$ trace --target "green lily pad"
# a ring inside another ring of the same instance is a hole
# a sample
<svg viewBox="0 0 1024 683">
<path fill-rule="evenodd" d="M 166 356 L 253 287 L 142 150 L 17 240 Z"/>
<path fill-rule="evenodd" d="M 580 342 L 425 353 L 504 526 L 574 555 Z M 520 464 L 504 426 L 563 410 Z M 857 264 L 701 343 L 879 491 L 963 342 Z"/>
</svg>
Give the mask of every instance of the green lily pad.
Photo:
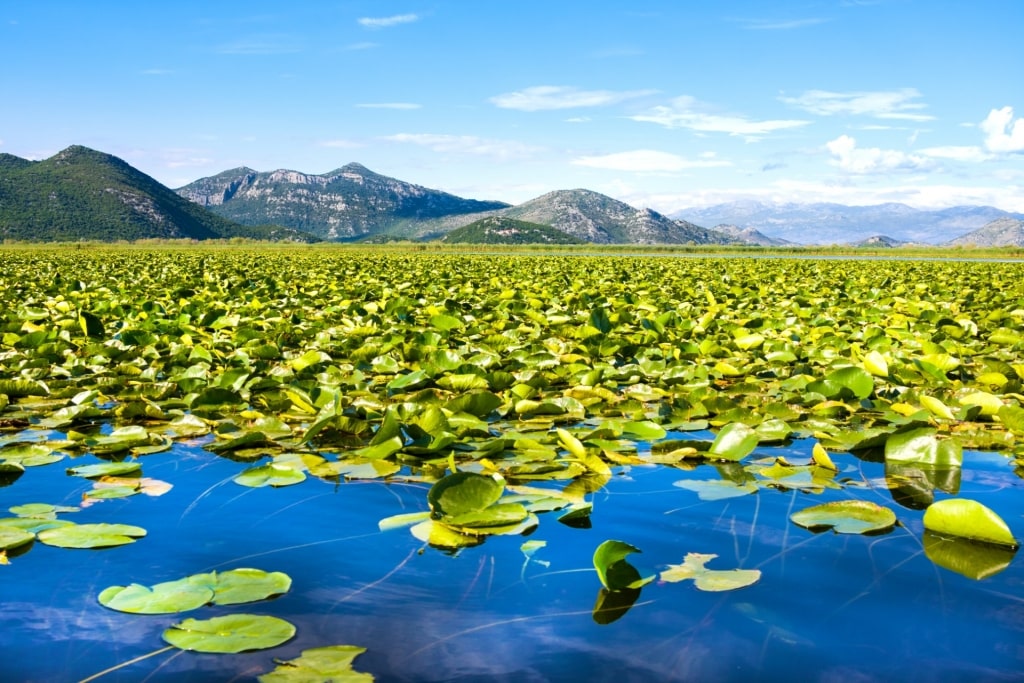
<svg viewBox="0 0 1024 683">
<path fill-rule="evenodd" d="M 240 568 L 222 572 L 215 572 L 207 576 L 213 576 L 213 581 L 208 585 L 214 590 L 213 605 L 232 605 L 258 601 L 288 592 L 291 586 L 291 579 L 287 574 L 280 572 L 271 572 L 250 568 Z"/>
<path fill-rule="evenodd" d="M 372 683 L 374 676 L 368 673 L 358 672 L 352 669 L 354 659 L 367 649 L 351 645 L 336 645 L 303 650 L 298 658 L 290 660 L 275 660 L 278 666 L 270 672 L 259 676 L 258 683 Z"/>
<path fill-rule="evenodd" d="M 987 543 L 976 543 L 963 538 L 947 537 L 926 530 L 923 537 L 923 545 L 926 556 L 937 565 L 974 580 L 980 580 L 991 577 L 1007 568 L 1015 556 L 1016 550 L 1004 545 L 995 545 Z"/>
<path fill-rule="evenodd" d="M 124 461 L 122 462 L 108 462 L 79 466 L 67 469 L 67 474 L 85 478 L 96 478 L 106 476 L 121 476 L 134 473 L 141 472 L 142 464 L 137 461 Z"/>
<path fill-rule="evenodd" d="M 414 537 L 432 546 L 441 548 L 452 549 L 476 546 L 484 542 L 485 536 L 464 534 L 457 531 L 446 525 L 434 520 L 428 519 L 412 526 L 410 530 Z"/>
<path fill-rule="evenodd" d="M 392 461 L 380 459 L 353 459 L 347 460 L 328 462 L 323 463 L 311 469 L 310 473 L 318 477 L 335 477 L 342 476 L 348 479 L 381 479 L 401 471 L 402 466 Z"/>
<path fill-rule="evenodd" d="M 606 540 L 598 546 L 593 556 L 593 563 L 603 586 L 610 591 L 615 591 L 639 588 L 653 580 L 654 576 L 642 577 L 637 569 L 624 560 L 628 555 L 642 552 L 639 548 L 627 543 L 616 540 Z"/>
<path fill-rule="evenodd" d="M 255 488 L 270 486 L 275 487 L 281 487 L 302 483 L 306 478 L 306 474 L 302 471 L 284 464 L 272 462 L 265 465 L 247 469 L 233 478 L 234 482 L 244 486 Z"/>
<path fill-rule="evenodd" d="M 427 495 L 428 504 L 436 516 L 445 516 L 454 517 L 486 508 L 499 500 L 504 490 L 504 483 L 492 477 L 470 472 L 458 472 L 444 477 L 433 485 Z"/>
<path fill-rule="evenodd" d="M 755 430 L 743 423 L 735 422 L 727 425 L 721 429 L 707 452 L 707 457 L 725 460 L 738 461 L 750 454 L 758 446 L 759 438 Z"/>
<path fill-rule="evenodd" d="M 96 523 L 98 524 L 74 524 L 47 529 L 39 532 L 37 537 L 39 541 L 47 545 L 65 548 L 104 548 L 129 544 L 146 535 L 146 530 L 140 527 L 130 525 L 118 524 Z"/>
<path fill-rule="evenodd" d="M 98 597 L 99 603 L 110 609 L 122 612 L 137 614 L 165 614 L 182 612 L 192 610 L 211 602 L 215 593 L 210 587 L 194 581 L 190 578 L 156 584 L 150 587 L 137 584 L 126 586 L 111 586 L 102 591 Z"/>
<path fill-rule="evenodd" d="M 889 509 L 869 501 L 855 500 L 835 501 L 810 507 L 791 515 L 790 519 L 799 526 L 812 530 L 833 529 L 835 533 L 848 534 L 858 534 L 882 532 L 891 530 L 897 522 L 895 514 Z"/>
<path fill-rule="evenodd" d="M 8 526 L 0 526 L 0 551 L 19 547 L 31 542 L 35 539 L 35 534 L 24 530 Z"/>
<path fill-rule="evenodd" d="M 246 651 L 267 649 L 283 644 L 295 635 L 295 625 L 277 617 L 245 614 L 234 614 L 205 620 L 187 619 L 172 626 L 163 632 L 162 637 L 166 642 L 180 649 L 206 653 L 236 653 Z"/>
<path fill-rule="evenodd" d="M 919 428 L 890 435 L 885 442 L 885 457 L 887 462 L 931 467 L 936 469 L 960 467 L 962 463 L 962 448 L 956 441 L 949 439 L 938 440 L 936 430 L 931 428 Z"/>
<path fill-rule="evenodd" d="M 733 569 L 729 570 L 711 570 L 705 568 L 705 564 L 718 556 L 714 554 L 687 553 L 682 564 L 676 565 L 669 565 L 669 569 L 660 573 L 660 580 L 667 582 L 677 582 L 690 579 L 694 579 L 696 588 L 703 591 L 716 592 L 733 590 L 749 586 L 760 580 L 762 571 L 758 570 Z"/>
<path fill-rule="evenodd" d="M 994 511 L 974 500 L 959 498 L 955 498 L 934 502 L 925 512 L 923 521 L 926 529 L 938 534 L 963 538 L 978 542 L 994 544 L 1016 549 L 1019 544 L 1004 521 Z"/>
</svg>

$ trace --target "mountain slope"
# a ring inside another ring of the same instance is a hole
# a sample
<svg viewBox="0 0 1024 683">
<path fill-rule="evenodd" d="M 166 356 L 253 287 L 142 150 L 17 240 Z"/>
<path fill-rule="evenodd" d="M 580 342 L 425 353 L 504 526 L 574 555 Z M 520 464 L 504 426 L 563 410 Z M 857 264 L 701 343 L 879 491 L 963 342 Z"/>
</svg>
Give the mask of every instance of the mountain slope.
<svg viewBox="0 0 1024 683">
<path fill-rule="evenodd" d="M 1000 217 L 1024 218 L 1024 215 L 1008 213 L 992 207 L 980 206 L 963 206 L 937 210 L 920 210 L 901 204 L 893 203 L 870 206 L 852 206 L 830 203 L 779 203 L 744 200 L 702 208 L 686 209 L 675 214 L 706 225 L 725 223 L 755 229 L 766 235 L 804 244 L 856 243 L 877 234 L 884 234 L 900 241 L 939 244 L 964 234 Z"/>
<path fill-rule="evenodd" d="M 327 239 L 352 239 L 378 234 L 403 221 L 417 221 L 453 215 L 474 213 L 507 207 L 506 203 L 465 199 L 443 192 L 404 182 L 375 173 L 359 164 L 352 163 L 325 174 L 316 175 L 284 170 L 260 173 L 245 167 L 229 170 L 214 176 L 198 180 L 177 190 L 178 194 L 224 217 L 248 225 L 274 223 L 305 231 Z"/>
<path fill-rule="evenodd" d="M 72 146 L 46 160 L 30 161 L 7 155 L 0 157 L 0 238 L 29 241 L 132 240 L 156 238 L 171 239 L 204 239 L 237 237 L 270 238 L 276 229 L 279 238 L 300 237 L 293 232 L 267 226 L 251 228 L 228 221 L 184 199 L 152 178 L 116 157 L 81 146 Z"/>
<path fill-rule="evenodd" d="M 739 243 L 752 246 L 784 246 L 793 244 L 793 243 L 783 239 L 769 237 L 753 228 L 741 228 L 735 225 L 721 224 L 713 228 L 714 231 L 727 236 L 733 240 Z"/>
<path fill-rule="evenodd" d="M 547 225 L 522 221 L 502 216 L 493 216 L 484 218 L 450 232 L 441 240 L 446 243 L 487 244 L 584 244 L 585 242 L 562 231 Z"/>
<path fill-rule="evenodd" d="M 1024 220 L 1008 217 L 1003 217 L 990 222 L 980 228 L 948 242 L 949 246 L 969 246 L 988 247 L 1015 246 L 1019 247 L 1024 246 Z"/>
</svg>

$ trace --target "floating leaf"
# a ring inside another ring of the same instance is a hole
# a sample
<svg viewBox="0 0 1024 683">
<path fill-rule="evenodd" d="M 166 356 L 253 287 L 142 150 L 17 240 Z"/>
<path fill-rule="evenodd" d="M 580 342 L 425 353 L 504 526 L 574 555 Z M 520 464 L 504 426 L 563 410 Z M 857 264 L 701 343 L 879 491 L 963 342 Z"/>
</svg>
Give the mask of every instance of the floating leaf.
<svg viewBox="0 0 1024 683">
<path fill-rule="evenodd" d="M 935 468 L 949 468 L 960 467 L 962 463 L 962 448 L 955 440 L 937 438 L 935 429 L 921 428 L 890 435 L 885 442 L 885 457 L 887 462 L 903 464 L 912 464 Z"/>
<path fill-rule="evenodd" d="M 295 627 L 290 623 L 277 617 L 246 614 L 234 614 L 205 620 L 187 619 L 172 626 L 163 632 L 162 637 L 168 643 L 180 649 L 208 653 L 234 653 L 272 648 L 290 640 L 295 635 Z"/>
<path fill-rule="evenodd" d="M 277 659 L 277 667 L 272 671 L 258 677 L 259 683 L 372 683 L 374 676 L 368 673 L 357 672 L 352 669 L 354 659 L 365 651 L 365 648 L 349 645 L 336 645 L 303 650 L 298 658 L 284 661 Z"/>
<path fill-rule="evenodd" d="M 1000 545 L 1014 549 L 1020 546 L 1006 524 L 994 511 L 974 500 L 959 498 L 955 498 L 934 502 L 925 512 L 923 521 L 926 529 L 938 534 L 963 538 L 979 542 Z"/>
<path fill-rule="evenodd" d="M 701 500 L 708 501 L 722 500 L 757 493 L 759 486 L 750 482 L 739 483 L 726 480 L 697 480 L 687 479 L 674 482 L 673 486 L 696 492 Z"/>
<path fill-rule="evenodd" d="M 100 548 L 111 547 L 129 544 L 146 535 L 146 530 L 140 527 L 130 525 L 118 524 L 96 523 L 98 524 L 72 524 L 44 530 L 38 533 L 38 541 L 48 545 L 65 548 Z"/>
<path fill-rule="evenodd" d="M 660 573 L 660 580 L 667 582 L 677 582 L 690 579 L 694 579 L 696 588 L 703 591 L 716 592 L 733 590 L 749 586 L 760 580 L 761 576 L 761 570 L 746 570 L 742 569 L 722 570 L 710 570 L 705 568 L 705 564 L 719 555 L 713 554 L 687 553 L 682 564 L 676 565 L 669 565 L 669 569 Z"/>
<path fill-rule="evenodd" d="M 26 544 L 34 540 L 35 534 L 21 529 L 0 525 L 0 550 L 4 550 L 16 548 Z"/>
<path fill-rule="evenodd" d="M 790 519 L 799 526 L 813 530 L 822 530 L 831 527 L 836 533 L 849 534 L 858 534 L 884 532 L 893 528 L 897 521 L 894 513 L 889 509 L 869 501 L 855 500 L 835 501 L 810 507 L 791 515 Z"/>
<path fill-rule="evenodd" d="M 305 473 L 286 464 L 272 462 L 264 465 L 248 469 L 234 477 L 234 481 L 241 485 L 254 488 L 269 486 L 274 487 L 281 487 L 302 483 L 306 478 Z"/>
<path fill-rule="evenodd" d="M 280 572 L 267 572 L 262 570 L 249 568 L 241 568 L 222 572 L 216 572 L 212 574 L 215 580 L 211 585 L 214 591 L 213 604 L 220 605 L 230 605 L 254 602 L 285 593 L 291 588 L 291 579 L 287 574 Z"/>
<path fill-rule="evenodd" d="M 642 577 L 636 568 L 624 560 L 628 555 L 641 552 L 638 548 L 622 541 L 614 540 L 606 540 L 598 546 L 593 556 L 593 563 L 603 586 L 610 591 L 639 588 L 653 580 L 654 576 Z"/>
<path fill-rule="evenodd" d="M 499 500 L 504 490 L 504 483 L 492 477 L 470 472 L 457 472 L 441 479 L 430 488 L 427 498 L 428 503 L 436 516 L 447 516 L 452 517 L 481 510 L 493 504 Z"/>
<path fill-rule="evenodd" d="M 410 529 L 411 533 L 418 539 L 435 547 L 455 549 L 456 548 L 470 547 L 481 544 L 484 540 L 483 536 L 463 534 L 442 523 L 429 519 L 414 525 Z"/>
<path fill-rule="evenodd" d="M 67 474 L 87 478 L 96 478 L 106 476 L 121 476 L 132 473 L 141 472 L 142 464 L 137 461 L 124 461 L 122 462 L 108 462 L 74 467 L 67 470 Z"/>
<path fill-rule="evenodd" d="M 757 433 L 748 425 L 736 422 L 727 425 L 721 429 L 707 452 L 708 457 L 734 461 L 739 461 L 752 452 L 756 447 L 759 441 Z"/>
<path fill-rule="evenodd" d="M 151 587 L 135 584 L 127 586 L 111 586 L 102 591 L 98 597 L 100 604 L 112 610 L 137 614 L 166 614 L 187 611 L 203 606 L 213 599 L 214 593 L 211 588 L 190 578 L 156 584 Z"/>
</svg>

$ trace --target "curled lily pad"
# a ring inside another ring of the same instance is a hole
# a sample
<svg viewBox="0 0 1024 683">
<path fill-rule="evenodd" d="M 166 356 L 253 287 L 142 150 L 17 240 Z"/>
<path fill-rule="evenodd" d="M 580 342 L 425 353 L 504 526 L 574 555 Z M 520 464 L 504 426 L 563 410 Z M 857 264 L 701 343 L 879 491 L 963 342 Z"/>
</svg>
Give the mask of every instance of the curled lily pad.
<svg viewBox="0 0 1024 683">
<path fill-rule="evenodd" d="M 938 534 L 963 538 L 983 543 L 988 543 L 1016 549 L 1019 544 L 1004 521 L 995 512 L 978 502 L 970 499 L 955 498 L 935 502 L 929 506 L 924 515 L 924 525 L 926 529 Z"/>
<path fill-rule="evenodd" d="M 593 563 L 603 586 L 610 591 L 617 591 L 627 589 L 637 589 L 653 580 L 654 576 L 642 577 L 637 569 L 624 560 L 628 555 L 641 552 L 639 548 L 627 543 L 616 540 L 606 540 L 598 546 L 593 557 Z"/>
<path fill-rule="evenodd" d="M 714 554 L 688 553 L 684 559 L 684 563 L 677 565 L 669 565 L 669 569 L 660 573 L 660 580 L 667 582 L 677 582 L 690 579 L 694 579 L 696 588 L 703 591 L 716 592 L 733 590 L 749 586 L 760 580 L 762 571 L 758 570 L 733 569 L 729 570 L 711 570 L 705 568 L 705 564 L 718 556 Z"/>
<path fill-rule="evenodd" d="M 101 605 L 113 610 L 136 614 L 168 614 L 192 610 L 211 602 L 215 592 L 208 586 L 194 581 L 190 578 L 156 584 L 150 587 L 137 584 L 131 584 L 127 586 L 111 586 L 102 591 L 97 598 Z"/>
<path fill-rule="evenodd" d="M 724 426 L 716 437 L 707 453 L 708 457 L 726 460 L 739 461 L 752 452 L 756 447 L 759 441 L 758 435 L 752 428 L 745 424 L 737 422 Z"/>
<path fill-rule="evenodd" d="M 894 513 L 889 509 L 869 501 L 855 500 L 835 501 L 810 507 L 791 515 L 789 519 L 798 525 L 811 530 L 820 530 L 831 528 L 837 533 L 848 534 L 858 534 L 884 532 L 892 529 L 897 521 Z"/>
<path fill-rule="evenodd" d="M 272 648 L 290 640 L 295 635 L 295 627 L 291 623 L 277 617 L 246 614 L 233 614 L 205 620 L 186 619 L 164 631 L 162 635 L 163 640 L 180 649 L 208 653 L 234 653 Z"/>
<path fill-rule="evenodd" d="M 38 540 L 47 545 L 65 548 L 100 548 L 111 547 L 129 544 L 146 535 L 146 530 L 140 527 L 130 525 L 100 523 L 96 524 L 74 524 L 46 529 L 38 533 Z"/>
<path fill-rule="evenodd" d="M 283 661 L 277 660 L 277 667 L 272 671 L 262 675 L 258 679 L 259 683 L 314 683 L 318 681 L 330 681 L 336 683 L 372 683 L 374 676 L 368 673 L 358 672 L 352 669 L 354 659 L 367 649 L 351 645 L 336 645 L 303 650 L 298 658 Z"/>
</svg>

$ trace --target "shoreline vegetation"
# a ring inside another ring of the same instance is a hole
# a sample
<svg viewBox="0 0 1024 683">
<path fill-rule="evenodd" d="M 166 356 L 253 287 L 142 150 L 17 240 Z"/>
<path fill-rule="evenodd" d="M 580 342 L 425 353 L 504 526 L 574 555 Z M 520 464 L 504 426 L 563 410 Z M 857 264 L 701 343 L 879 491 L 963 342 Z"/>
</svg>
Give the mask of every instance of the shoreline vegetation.
<svg viewBox="0 0 1024 683">
<path fill-rule="evenodd" d="M 183 239 L 147 239 L 132 241 L 104 241 L 40 242 L 5 240 L 0 244 L 0 252 L 20 250 L 86 250 L 155 249 L 231 249 L 240 248 L 273 251 L 308 251 L 312 249 L 336 251 L 395 253 L 410 252 L 446 254 L 535 254 L 577 256 L 586 255 L 603 256 L 676 255 L 718 257 L 860 257 L 895 259 L 940 259 L 953 261 L 979 259 L 1024 259 L 1024 247 L 947 247 L 920 245 L 881 248 L 847 245 L 794 245 L 790 246 L 625 244 L 534 244 L 516 245 L 397 241 L 383 243 L 331 242 L 307 243 L 262 241 L 243 238 L 205 240 Z"/>
</svg>

